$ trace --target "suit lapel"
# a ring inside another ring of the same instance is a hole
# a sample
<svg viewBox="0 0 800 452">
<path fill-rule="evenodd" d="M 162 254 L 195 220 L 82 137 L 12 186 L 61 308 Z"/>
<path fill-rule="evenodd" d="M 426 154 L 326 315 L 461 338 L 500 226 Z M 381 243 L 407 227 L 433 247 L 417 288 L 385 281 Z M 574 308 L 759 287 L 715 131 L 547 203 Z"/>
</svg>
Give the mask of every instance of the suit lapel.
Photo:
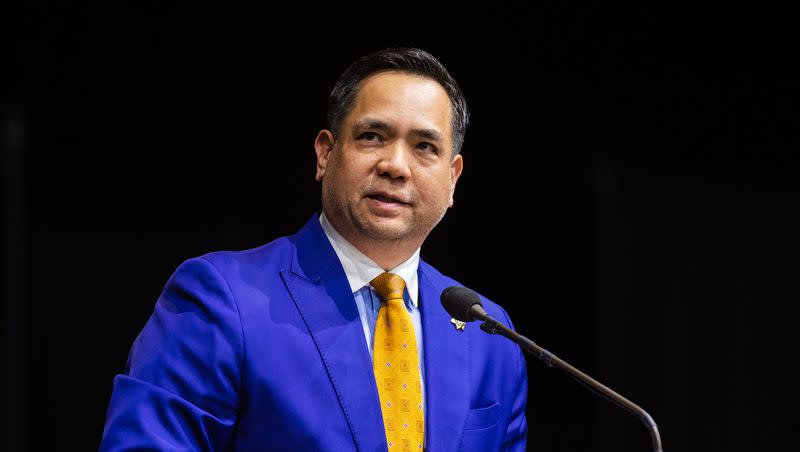
<svg viewBox="0 0 800 452">
<path fill-rule="evenodd" d="M 373 375 L 372 366 L 356 304 L 344 271 L 315 215 L 293 238 L 297 249 L 290 271 L 282 271 L 283 279 L 315 342 L 337 395 L 358 449 L 364 451 L 387 450 L 377 389 Z"/>
<path fill-rule="evenodd" d="M 444 288 L 433 279 L 434 273 L 427 264 L 421 261 L 419 271 L 420 306 L 424 346 L 426 398 L 426 438 L 427 450 L 433 452 L 456 451 L 460 443 L 464 424 L 469 405 L 469 348 L 468 335 L 461 331 L 457 331 L 440 302 L 440 294 Z"/>
</svg>

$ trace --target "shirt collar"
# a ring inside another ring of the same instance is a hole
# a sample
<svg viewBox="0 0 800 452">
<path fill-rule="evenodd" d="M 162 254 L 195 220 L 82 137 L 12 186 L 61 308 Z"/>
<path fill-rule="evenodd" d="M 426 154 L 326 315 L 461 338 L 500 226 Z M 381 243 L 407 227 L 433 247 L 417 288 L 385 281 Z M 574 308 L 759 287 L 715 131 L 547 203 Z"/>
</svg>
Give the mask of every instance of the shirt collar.
<svg viewBox="0 0 800 452">
<path fill-rule="evenodd" d="M 373 279 L 385 271 L 371 259 L 346 240 L 330 223 L 322 211 L 319 219 L 323 230 L 333 247 L 343 267 L 350 286 L 353 293 L 357 292 Z M 420 251 L 419 247 L 410 258 L 389 271 L 402 277 L 406 284 L 407 291 L 414 306 L 418 307 L 418 270 Z"/>
</svg>

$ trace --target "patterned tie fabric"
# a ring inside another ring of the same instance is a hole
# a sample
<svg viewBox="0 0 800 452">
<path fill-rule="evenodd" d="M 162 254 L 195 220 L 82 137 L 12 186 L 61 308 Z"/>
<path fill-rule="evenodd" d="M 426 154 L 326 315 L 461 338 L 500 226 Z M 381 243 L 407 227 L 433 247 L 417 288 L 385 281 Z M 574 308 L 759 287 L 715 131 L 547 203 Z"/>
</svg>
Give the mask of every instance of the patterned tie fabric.
<svg viewBox="0 0 800 452">
<path fill-rule="evenodd" d="M 424 422 L 417 345 L 414 328 L 403 298 L 405 283 L 401 277 L 392 273 L 384 273 L 369 282 L 381 297 L 383 302 L 379 310 L 374 337 L 373 368 L 378 389 L 389 451 L 423 451 L 424 433 Z"/>
</svg>

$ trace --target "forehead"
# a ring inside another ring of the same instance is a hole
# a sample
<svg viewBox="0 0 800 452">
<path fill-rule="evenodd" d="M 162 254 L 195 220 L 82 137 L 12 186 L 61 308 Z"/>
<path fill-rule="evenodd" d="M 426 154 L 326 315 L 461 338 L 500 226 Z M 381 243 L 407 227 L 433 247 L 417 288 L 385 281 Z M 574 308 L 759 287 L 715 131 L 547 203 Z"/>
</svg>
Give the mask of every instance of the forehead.
<svg viewBox="0 0 800 452">
<path fill-rule="evenodd" d="M 380 120 L 399 128 L 406 127 L 435 129 L 449 138 L 451 130 L 452 106 L 446 91 L 437 81 L 426 77 L 395 71 L 387 71 L 370 75 L 362 81 L 352 109 L 347 118 L 351 124 L 366 117 Z"/>
</svg>

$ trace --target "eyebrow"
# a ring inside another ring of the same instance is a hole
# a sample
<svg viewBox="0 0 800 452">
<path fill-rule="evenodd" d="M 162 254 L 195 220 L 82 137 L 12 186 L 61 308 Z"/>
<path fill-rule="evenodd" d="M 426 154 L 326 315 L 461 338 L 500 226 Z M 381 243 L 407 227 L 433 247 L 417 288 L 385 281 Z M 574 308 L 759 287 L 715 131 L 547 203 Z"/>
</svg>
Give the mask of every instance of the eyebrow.
<svg viewBox="0 0 800 452">
<path fill-rule="evenodd" d="M 370 118 L 366 118 L 359 121 L 354 124 L 354 129 L 359 130 L 381 130 L 387 132 L 392 132 L 392 127 L 386 122 L 378 119 Z M 415 128 L 410 131 L 411 134 L 433 141 L 443 141 L 443 137 L 441 133 L 434 129 L 421 129 Z"/>
</svg>

